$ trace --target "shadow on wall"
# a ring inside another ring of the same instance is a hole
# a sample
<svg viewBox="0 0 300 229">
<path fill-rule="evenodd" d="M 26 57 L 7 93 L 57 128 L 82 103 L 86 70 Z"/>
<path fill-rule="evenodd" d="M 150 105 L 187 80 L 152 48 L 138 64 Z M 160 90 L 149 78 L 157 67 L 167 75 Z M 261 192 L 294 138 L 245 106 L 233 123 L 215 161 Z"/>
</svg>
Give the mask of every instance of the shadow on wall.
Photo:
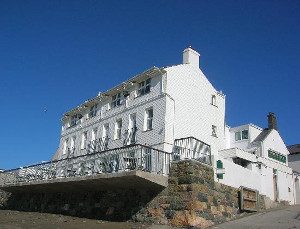
<svg viewBox="0 0 300 229">
<path fill-rule="evenodd" d="M 4 204 L 2 204 L 2 208 L 6 209 L 24 211 L 29 211 L 51 213 L 68 215 L 110 221 L 126 221 L 131 219 L 136 213 L 142 209 L 158 195 L 161 190 L 131 189 L 120 189 L 116 190 L 104 191 L 90 191 L 80 192 L 42 193 L 17 193 L 11 194 L 9 198 L 3 199 Z"/>
</svg>

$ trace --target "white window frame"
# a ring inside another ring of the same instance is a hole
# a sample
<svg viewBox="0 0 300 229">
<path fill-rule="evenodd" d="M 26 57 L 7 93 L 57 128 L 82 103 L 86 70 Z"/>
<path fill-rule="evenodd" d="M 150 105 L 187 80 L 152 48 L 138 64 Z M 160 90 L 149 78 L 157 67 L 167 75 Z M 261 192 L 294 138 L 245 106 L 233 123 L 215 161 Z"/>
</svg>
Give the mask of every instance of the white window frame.
<svg viewBox="0 0 300 229">
<path fill-rule="evenodd" d="M 97 114 L 98 109 L 97 108 L 98 104 L 94 104 L 91 108 L 90 106 L 90 112 L 89 110 L 88 118 L 92 118 L 96 116 Z"/>
<path fill-rule="evenodd" d="M 240 141 L 241 139 L 241 131 L 236 131 L 235 134 L 235 141 Z"/>
<path fill-rule="evenodd" d="M 113 96 L 112 97 L 111 108 L 115 108 L 116 107 L 121 106 L 121 95 L 122 97 L 121 93 L 118 93 Z"/>
<path fill-rule="evenodd" d="M 249 138 L 249 130 L 246 129 L 241 131 L 241 136 L 242 140 L 248 140 Z M 244 138 L 243 136 L 243 132 L 244 132 L 247 131 L 247 138 Z"/>
<path fill-rule="evenodd" d="M 138 92 L 138 96 L 141 96 L 147 94 L 151 92 L 151 78 L 150 78 L 146 79 L 146 80 L 139 83 Z"/>
<path fill-rule="evenodd" d="M 82 133 L 81 142 L 81 148 L 82 150 L 86 149 L 87 145 L 87 131 L 86 131 Z"/>
<path fill-rule="evenodd" d="M 145 110 L 144 127 L 144 131 L 148 131 L 153 129 L 153 120 L 154 114 L 153 107 L 151 107 Z M 151 114 L 150 112 L 151 110 Z"/>
<path fill-rule="evenodd" d="M 212 95 L 211 98 L 211 105 L 216 106 L 217 106 L 216 99 L 216 95 Z"/>
<path fill-rule="evenodd" d="M 77 136 L 73 136 L 71 139 L 71 143 L 70 148 L 71 150 L 75 149 L 76 137 Z"/>
<path fill-rule="evenodd" d="M 235 134 L 235 141 L 237 141 L 248 140 L 249 138 L 249 130 L 248 129 L 244 129 L 242 130 L 236 131 Z M 247 137 L 248 138 L 244 138 L 243 136 L 243 132 L 244 132 L 247 131 L 248 132 Z M 239 138 L 236 137 L 239 136 Z"/>
<path fill-rule="evenodd" d="M 80 114 L 76 114 L 72 116 L 70 122 L 70 127 L 71 127 L 75 126 L 81 122 L 82 115 Z"/>
<path fill-rule="evenodd" d="M 61 154 L 65 155 L 67 152 L 68 147 L 68 143 L 69 139 L 68 138 L 64 140 L 63 147 L 63 153 Z"/>
<path fill-rule="evenodd" d="M 91 141 L 95 141 L 97 137 L 98 128 L 95 128 L 92 130 Z"/>
<path fill-rule="evenodd" d="M 107 124 L 104 124 L 103 126 L 102 139 L 105 140 L 105 138 L 109 136 L 109 132 L 110 130 L 108 122 Z"/>
<path fill-rule="evenodd" d="M 116 140 L 121 139 L 122 125 L 122 119 L 117 119 L 115 123 L 115 129 L 114 140 Z"/>
</svg>

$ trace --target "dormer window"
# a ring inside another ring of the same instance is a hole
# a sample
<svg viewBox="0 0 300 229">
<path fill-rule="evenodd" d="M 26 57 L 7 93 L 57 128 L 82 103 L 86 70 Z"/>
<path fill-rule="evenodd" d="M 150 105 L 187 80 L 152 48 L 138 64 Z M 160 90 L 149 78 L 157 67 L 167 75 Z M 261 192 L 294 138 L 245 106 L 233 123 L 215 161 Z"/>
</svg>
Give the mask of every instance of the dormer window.
<svg viewBox="0 0 300 229">
<path fill-rule="evenodd" d="M 235 141 L 244 140 L 248 139 L 249 137 L 249 131 L 247 130 L 241 130 L 243 131 L 239 131 L 235 132 Z"/>
<path fill-rule="evenodd" d="M 117 94 L 112 97 L 112 101 L 111 106 L 113 108 L 121 105 L 121 93 L 119 93 Z"/>
<path fill-rule="evenodd" d="M 70 127 L 71 127 L 75 126 L 81 122 L 82 115 L 80 114 L 75 114 L 77 115 L 73 115 L 71 118 Z"/>
<path fill-rule="evenodd" d="M 88 117 L 91 118 L 96 116 L 97 114 L 97 104 L 93 105 L 90 109 Z"/>
<path fill-rule="evenodd" d="M 248 139 L 249 136 L 247 135 L 249 135 L 248 130 L 243 130 L 242 133 L 242 139 L 245 140 L 243 139 Z"/>
<path fill-rule="evenodd" d="M 139 82 L 138 96 L 144 95 L 150 92 L 151 84 L 151 78 L 150 78 L 146 80 L 140 83 Z"/>
</svg>

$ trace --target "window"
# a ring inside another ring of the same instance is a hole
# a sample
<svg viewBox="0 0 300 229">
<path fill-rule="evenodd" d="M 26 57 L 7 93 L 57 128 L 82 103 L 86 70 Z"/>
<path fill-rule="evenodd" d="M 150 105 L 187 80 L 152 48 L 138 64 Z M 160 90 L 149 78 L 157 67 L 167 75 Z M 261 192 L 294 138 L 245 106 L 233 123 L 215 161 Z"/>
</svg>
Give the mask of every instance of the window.
<svg viewBox="0 0 300 229">
<path fill-rule="evenodd" d="M 146 110 L 145 115 L 144 129 L 145 131 L 150 130 L 152 130 L 153 126 L 153 108 L 150 108 Z"/>
<path fill-rule="evenodd" d="M 235 132 L 235 141 L 244 140 L 248 139 L 249 137 L 249 131 L 247 130 L 241 130 L 243 131 L 239 131 Z"/>
<path fill-rule="evenodd" d="M 217 137 L 217 127 L 214 125 L 212 125 L 212 136 Z"/>
<path fill-rule="evenodd" d="M 117 140 L 115 139 L 120 139 L 121 137 L 122 123 L 122 119 L 118 119 L 115 124 L 115 134 L 114 139 Z"/>
<path fill-rule="evenodd" d="M 88 116 L 90 118 L 95 117 L 97 114 L 97 104 L 93 105 L 90 109 Z"/>
<path fill-rule="evenodd" d="M 109 133 L 109 124 L 105 124 L 103 127 L 103 131 L 102 138 L 104 139 L 108 137 Z"/>
<path fill-rule="evenodd" d="M 144 95 L 150 92 L 151 84 L 151 78 L 147 79 L 147 80 L 140 83 L 139 82 L 138 96 Z"/>
<path fill-rule="evenodd" d="M 76 137 L 77 136 L 73 136 L 71 139 L 71 146 L 70 147 L 72 151 L 75 147 Z"/>
<path fill-rule="evenodd" d="M 65 139 L 63 147 L 63 155 L 67 153 L 68 145 L 68 140 L 70 139 L 67 139 L 69 138 Z"/>
<path fill-rule="evenodd" d="M 97 133 L 98 129 L 96 128 L 95 128 L 92 130 L 91 141 L 95 141 L 97 137 Z"/>
<path fill-rule="evenodd" d="M 77 115 L 73 115 L 71 118 L 70 127 L 72 127 L 80 123 L 82 116 L 81 114 L 75 114 Z"/>
<path fill-rule="evenodd" d="M 235 140 L 237 141 L 241 140 L 241 132 L 239 131 L 237 132 L 235 132 Z"/>
<path fill-rule="evenodd" d="M 113 108 L 121 105 L 121 93 L 119 93 L 117 94 L 112 97 L 112 101 L 111 106 Z"/>
<path fill-rule="evenodd" d="M 248 130 L 243 130 L 242 133 L 242 139 L 248 139 Z"/>
<path fill-rule="evenodd" d="M 81 145 L 81 149 L 85 149 L 87 145 L 87 132 L 85 132 L 82 134 Z"/>
<path fill-rule="evenodd" d="M 270 149 L 268 151 L 268 157 L 283 163 L 286 163 L 287 159 L 286 156 L 280 153 L 274 151 Z"/>
<path fill-rule="evenodd" d="M 216 105 L 216 96 L 214 95 L 212 95 L 211 101 L 211 105 L 217 106 Z"/>
</svg>

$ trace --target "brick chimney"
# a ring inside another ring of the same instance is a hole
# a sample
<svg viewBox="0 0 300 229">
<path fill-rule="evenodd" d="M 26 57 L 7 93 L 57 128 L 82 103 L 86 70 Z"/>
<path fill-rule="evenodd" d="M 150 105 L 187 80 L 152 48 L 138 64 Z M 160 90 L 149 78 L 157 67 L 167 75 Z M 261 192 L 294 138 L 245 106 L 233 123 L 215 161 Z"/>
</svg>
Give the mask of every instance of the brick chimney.
<svg viewBox="0 0 300 229">
<path fill-rule="evenodd" d="M 267 117 L 268 117 L 268 129 L 273 129 L 278 130 L 277 125 L 277 120 L 275 114 L 271 112 L 270 111 Z"/>
<path fill-rule="evenodd" d="M 199 68 L 199 60 L 200 54 L 194 50 L 190 47 L 186 48 L 183 52 L 183 64 L 190 64 L 195 67 Z"/>
</svg>

